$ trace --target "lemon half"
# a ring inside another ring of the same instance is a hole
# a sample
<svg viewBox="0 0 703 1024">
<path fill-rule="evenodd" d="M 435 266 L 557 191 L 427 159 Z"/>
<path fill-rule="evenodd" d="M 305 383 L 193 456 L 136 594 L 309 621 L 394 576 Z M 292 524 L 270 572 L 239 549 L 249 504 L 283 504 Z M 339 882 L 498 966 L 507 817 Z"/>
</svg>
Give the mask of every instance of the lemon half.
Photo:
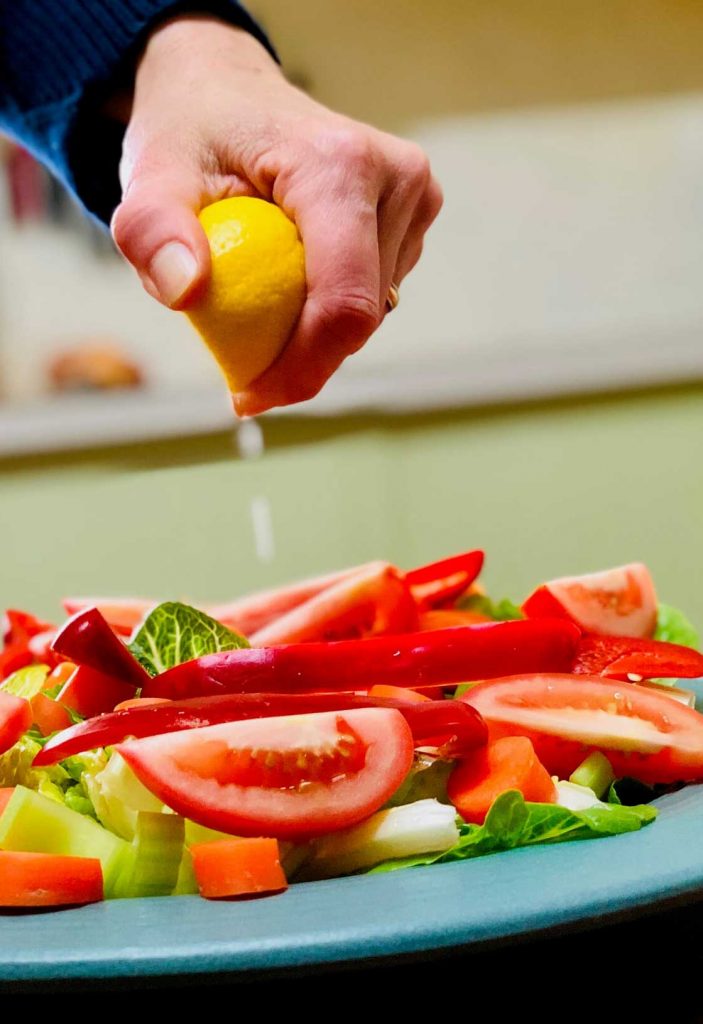
<svg viewBox="0 0 703 1024">
<path fill-rule="evenodd" d="M 295 224 L 274 204 L 252 197 L 235 197 L 219 201 L 204 208 L 198 217 L 208 239 L 212 261 L 211 275 L 207 288 L 186 313 L 217 361 L 232 393 L 243 390 L 272 364 L 285 346 L 294 328 L 304 304 L 306 293 L 304 248 Z"/>
</svg>

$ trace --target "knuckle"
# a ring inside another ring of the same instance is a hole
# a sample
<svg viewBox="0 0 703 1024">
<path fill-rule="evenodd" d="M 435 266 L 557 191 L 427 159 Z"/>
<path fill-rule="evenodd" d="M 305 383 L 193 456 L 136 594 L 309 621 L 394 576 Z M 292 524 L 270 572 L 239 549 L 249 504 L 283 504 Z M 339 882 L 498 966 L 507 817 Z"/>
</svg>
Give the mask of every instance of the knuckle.
<svg viewBox="0 0 703 1024">
<path fill-rule="evenodd" d="M 421 147 L 411 143 L 406 145 L 401 158 L 401 168 L 404 174 L 412 183 L 421 188 L 426 188 L 430 181 L 431 177 L 430 161 L 426 154 Z"/>
<path fill-rule="evenodd" d="M 122 202 L 113 215 L 111 229 L 115 244 L 128 257 L 139 245 L 142 240 L 149 232 L 157 217 L 157 210 L 148 204 L 128 200 Z"/>
<path fill-rule="evenodd" d="M 377 299 L 364 294 L 348 293 L 327 297 L 318 309 L 318 321 L 321 331 L 333 333 L 341 347 L 348 351 L 356 351 L 380 323 L 379 307 Z"/>
<path fill-rule="evenodd" d="M 362 129 L 351 126 L 338 129 L 328 135 L 327 144 L 333 152 L 335 157 L 344 167 L 352 169 L 355 174 L 370 175 L 376 170 L 376 162 L 375 149 L 368 133 Z"/>
</svg>

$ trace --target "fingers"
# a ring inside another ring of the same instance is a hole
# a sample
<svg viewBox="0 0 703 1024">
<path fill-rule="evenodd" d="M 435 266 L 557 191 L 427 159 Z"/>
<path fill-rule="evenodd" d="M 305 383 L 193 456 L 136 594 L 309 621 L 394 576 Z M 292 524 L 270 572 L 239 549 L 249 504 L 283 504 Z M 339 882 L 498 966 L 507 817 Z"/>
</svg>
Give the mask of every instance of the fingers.
<svg viewBox="0 0 703 1024">
<path fill-rule="evenodd" d="M 208 242 L 196 216 L 202 204 L 202 176 L 181 159 L 166 165 L 161 156 L 157 162 L 135 166 L 121 204 L 113 216 L 111 227 L 115 243 L 138 273 L 146 290 L 155 298 L 170 308 L 181 308 L 207 278 L 210 265 Z"/>
<path fill-rule="evenodd" d="M 235 409 L 239 415 L 254 415 L 274 406 L 286 405 L 312 398 L 346 357 L 360 348 L 380 323 L 380 270 L 375 196 L 340 192 L 321 201 L 325 193 L 313 184 L 293 213 L 305 245 L 308 292 L 306 302 L 294 333 L 280 357 L 249 389 L 235 396 Z"/>
<path fill-rule="evenodd" d="M 438 182 L 430 176 L 425 190 L 415 210 L 409 227 L 398 251 L 395 269 L 392 280 L 399 285 L 415 266 L 422 253 L 424 237 L 441 210 L 443 203 L 443 194 Z"/>
<path fill-rule="evenodd" d="M 419 147 L 408 143 L 397 143 L 396 151 L 388 169 L 388 174 L 378 213 L 378 229 L 380 260 L 380 303 L 383 310 L 391 283 L 399 284 L 401 279 L 397 274 L 399 253 L 409 233 L 416 237 L 418 232 L 426 230 L 422 226 L 422 218 L 418 218 L 418 211 L 424 200 L 431 178 L 429 159 Z"/>
</svg>

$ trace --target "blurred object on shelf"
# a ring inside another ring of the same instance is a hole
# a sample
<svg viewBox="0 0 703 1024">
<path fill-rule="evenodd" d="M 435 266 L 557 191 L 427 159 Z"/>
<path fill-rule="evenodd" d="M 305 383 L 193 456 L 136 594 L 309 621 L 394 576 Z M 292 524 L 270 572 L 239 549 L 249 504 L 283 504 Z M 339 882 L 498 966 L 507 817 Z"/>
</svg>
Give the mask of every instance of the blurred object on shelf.
<svg viewBox="0 0 703 1024">
<path fill-rule="evenodd" d="M 124 351 L 118 343 L 108 339 L 90 339 L 76 344 L 59 351 L 49 363 L 49 377 L 51 390 L 61 392 L 92 391 L 108 390 L 140 387 L 144 382 L 144 377 L 141 369 Z"/>
<path fill-rule="evenodd" d="M 18 225 L 26 221 L 45 219 L 47 213 L 47 189 L 49 177 L 47 173 L 28 151 L 16 144 L 9 144 L 6 149 L 5 162 L 10 214 L 14 223 Z"/>
</svg>

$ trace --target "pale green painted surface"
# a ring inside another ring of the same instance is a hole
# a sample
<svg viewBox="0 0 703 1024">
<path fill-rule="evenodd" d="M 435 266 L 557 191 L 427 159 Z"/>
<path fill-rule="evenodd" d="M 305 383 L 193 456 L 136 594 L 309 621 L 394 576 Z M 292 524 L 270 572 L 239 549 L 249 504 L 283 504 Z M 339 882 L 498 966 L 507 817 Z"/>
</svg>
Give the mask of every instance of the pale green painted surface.
<svg viewBox="0 0 703 1024">
<path fill-rule="evenodd" d="M 326 422 L 278 421 L 268 425 L 269 449 L 260 462 L 236 462 L 230 438 L 220 437 L 72 457 L 0 464 L 0 528 L 2 532 L 1 605 L 23 605 L 51 615 L 63 593 L 105 593 L 220 600 L 259 586 L 376 557 L 388 558 L 407 566 L 472 546 L 485 546 L 489 555 L 487 581 L 496 595 L 520 597 L 540 579 L 641 558 L 652 566 L 662 597 L 687 608 L 696 621 L 703 624 L 703 473 L 699 455 L 703 433 L 703 388 L 606 399 L 401 419 Z M 250 500 L 261 495 L 271 502 L 276 548 L 274 563 L 261 565 L 254 552 Z"/>
</svg>

